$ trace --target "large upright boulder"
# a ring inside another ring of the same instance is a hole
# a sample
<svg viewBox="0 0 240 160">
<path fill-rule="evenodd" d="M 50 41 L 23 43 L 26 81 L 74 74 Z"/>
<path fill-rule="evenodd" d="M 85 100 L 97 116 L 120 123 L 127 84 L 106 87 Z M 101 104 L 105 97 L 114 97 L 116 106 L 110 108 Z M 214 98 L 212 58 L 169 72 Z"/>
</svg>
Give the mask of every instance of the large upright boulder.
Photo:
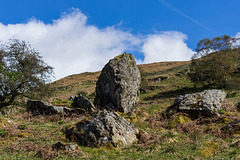
<svg viewBox="0 0 240 160">
<path fill-rule="evenodd" d="M 213 90 L 205 90 L 201 92 L 197 93 L 182 95 L 178 96 L 175 100 L 174 103 L 174 107 L 177 111 L 178 112 L 182 112 L 186 113 L 193 118 L 198 118 L 201 116 L 206 117 L 211 116 L 218 115 L 218 111 L 223 108 L 221 108 L 221 104 L 225 98 L 226 97 L 226 93 L 224 91 L 215 89 L 211 89 Z"/>
<path fill-rule="evenodd" d="M 118 56 L 108 62 L 103 69 L 99 78 L 96 85 L 96 97 L 94 103 L 95 106 L 99 106 L 101 108 L 111 108 L 118 111 L 127 113 L 130 112 L 134 112 L 136 109 L 136 105 L 139 100 L 140 92 L 141 77 L 140 72 L 136 64 L 134 56 L 130 54 L 125 53 Z"/>
</svg>

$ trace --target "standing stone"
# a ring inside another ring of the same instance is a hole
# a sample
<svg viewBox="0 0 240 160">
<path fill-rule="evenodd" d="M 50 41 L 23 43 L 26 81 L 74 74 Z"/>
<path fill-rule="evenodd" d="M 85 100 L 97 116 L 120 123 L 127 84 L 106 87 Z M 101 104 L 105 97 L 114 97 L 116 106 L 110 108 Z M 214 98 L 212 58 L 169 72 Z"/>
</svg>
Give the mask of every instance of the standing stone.
<svg viewBox="0 0 240 160">
<path fill-rule="evenodd" d="M 140 72 L 136 64 L 134 56 L 130 54 L 125 53 L 118 56 L 108 62 L 103 69 L 99 78 L 96 85 L 96 97 L 93 105 L 103 108 L 111 108 L 111 109 L 126 113 L 130 112 L 134 112 L 136 109 L 136 105 L 139 100 L 140 93 L 140 89 L 141 77 Z"/>
</svg>

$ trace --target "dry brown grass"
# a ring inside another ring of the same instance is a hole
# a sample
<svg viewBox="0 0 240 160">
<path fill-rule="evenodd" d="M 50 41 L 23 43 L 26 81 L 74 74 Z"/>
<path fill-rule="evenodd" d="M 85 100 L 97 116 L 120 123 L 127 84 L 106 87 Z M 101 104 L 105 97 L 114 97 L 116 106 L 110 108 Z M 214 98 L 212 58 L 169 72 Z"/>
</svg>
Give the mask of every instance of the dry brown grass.
<svg viewBox="0 0 240 160">
<path fill-rule="evenodd" d="M 54 87 L 58 87 L 65 86 L 78 83 L 88 82 L 89 80 L 93 81 L 97 81 L 98 77 L 99 77 L 101 72 L 99 71 L 97 72 L 88 72 L 77 74 L 71 75 L 56 81 L 52 83 L 53 88 Z"/>
<path fill-rule="evenodd" d="M 68 152 L 63 150 L 57 151 L 52 149 L 52 145 L 57 142 L 63 140 L 63 142 L 68 143 L 64 136 L 62 132 L 62 127 L 67 124 L 71 124 L 72 123 L 80 120 L 84 115 L 74 115 L 66 117 L 61 115 L 47 116 L 33 116 L 27 113 L 20 114 L 20 113 L 17 114 L 13 112 L 5 119 L 11 120 L 11 123 L 3 129 L 1 126 L 1 133 L 3 130 L 5 134 L 0 134 L 0 147 L 1 153 L 8 154 L 12 154 L 25 153 L 25 156 L 29 158 L 33 157 L 43 159 L 57 159 L 61 157 L 67 157 L 71 158 L 82 157 L 86 157 L 87 153 L 86 155 L 82 150 L 79 146 L 74 152 Z M 59 124 L 59 122 L 63 122 L 63 124 Z"/>
<path fill-rule="evenodd" d="M 156 63 L 146 64 L 138 65 L 139 70 L 143 73 L 150 73 L 157 72 L 169 69 L 175 67 L 183 65 L 189 64 L 192 62 L 190 61 L 173 61 L 171 62 L 162 62 Z"/>
</svg>

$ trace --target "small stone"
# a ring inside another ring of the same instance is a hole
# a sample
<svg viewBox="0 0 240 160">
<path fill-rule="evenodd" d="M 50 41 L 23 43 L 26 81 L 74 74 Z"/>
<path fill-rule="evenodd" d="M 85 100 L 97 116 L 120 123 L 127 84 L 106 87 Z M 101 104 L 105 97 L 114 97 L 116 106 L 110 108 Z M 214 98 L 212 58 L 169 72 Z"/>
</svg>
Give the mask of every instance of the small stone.
<svg viewBox="0 0 240 160">
<path fill-rule="evenodd" d="M 65 151 L 74 151 L 76 149 L 76 145 L 72 144 L 68 144 L 70 145 L 65 145 L 65 147 L 64 145 Z"/>
<path fill-rule="evenodd" d="M 55 143 L 57 144 L 52 145 L 53 150 L 57 150 L 58 152 L 58 150 L 69 151 L 75 151 L 76 147 L 76 145 L 72 144 L 68 144 L 64 145 L 63 143 L 59 142 Z"/>
<path fill-rule="evenodd" d="M 61 150 L 64 148 L 64 144 L 60 142 L 56 142 L 58 143 L 52 145 L 53 150 L 58 150 L 56 151 Z"/>
<path fill-rule="evenodd" d="M 74 100 L 72 101 L 74 101 L 76 106 L 75 107 L 77 108 L 84 109 L 86 113 L 87 112 L 93 112 L 95 110 L 95 106 L 85 97 L 83 95 L 79 94 L 80 95 L 75 96 Z"/>
<path fill-rule="evenodd" d="M 240 134 L 240 120 L 236 120 L 236 119 L 228 123 L 223 127 L 222 126 L 221 130 L 226 133 L 231 135 L 236 134 Z"/>
</svg>

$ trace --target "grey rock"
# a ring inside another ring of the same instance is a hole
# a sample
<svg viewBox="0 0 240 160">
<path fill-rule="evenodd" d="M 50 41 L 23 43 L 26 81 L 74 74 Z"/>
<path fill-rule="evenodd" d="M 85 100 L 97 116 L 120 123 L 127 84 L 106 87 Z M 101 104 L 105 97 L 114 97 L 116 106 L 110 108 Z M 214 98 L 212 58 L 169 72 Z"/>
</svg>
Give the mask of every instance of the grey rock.
<svg viewBox="0 0 240 160">
<path fill-rule="evenodd" d="M 54 144 L 53 143 L 52 148 L 54 150 L 58 150 L 56 151 L 61 150 L 64 148 L 64 144 L 60 142 L 58 142 Z"/>
<path fill-rule="evenodd" d="M 118 56 L 108 62 L 103 69 L 99 78 L 96 85 L 96 97 L 94 101 L 94 105 L 102 108 L 106 108 L 110 104 L 114 106 L 114 110 L 119 110 L 117 111 L 128 113 L 126 112 L 131 112 L 136 110 L 136 106 L 139 100 L 140 92 L 141 77 L 140 72 L 136 64 L 134 56 L 130 54 L 125 53 Z"/>
<path fill-rule="evenodd" d="M 70 95 L 69 100 L 74 101 L 74 97 L 72 95 L 71 97 Z"/>
<path fill-rule="evenodd" d="M 238 103 L 236 107 L 239 112 L 240 110 L 240 101 L 238 101 Z"/>
<path fill-rule="evenodd" d="M 164 77 L 160 76 L 160 77 L 155 78 L 152 80 L 156 83 L 158 83 L 164 80 L 166 80 L 170 78 L 168 77 Z"/>
<path fill-rule="evenodd" d="M 87 112 L 93 112 L 95 110 L 95 106 L 85 97 L 82 95 L 80 94 L 76 96 L 75 97 L 73 101 L 75 102 L 75 107 L 77 108 L 84 109 L 86 113 Z"/>
<path fill-rule="evenodd" d="M 240 134 L 240 120 L 235 119 L 235 120 L 232 121 L 226 124 L 225 126 L 221 128 L 222 131 L 226 133 L 231 135 L 236 134 Z"/>
<path fill-rule="evenodd" d="M 67 151 L 74 151 L 76 149 L 76 145 L 72 144 L 67 144 L 69 145 L 64 145 L 64 150 Z"/>
<path fill-rule="evenodd" d="M 82 113 L 82 111 L 77 109 L 65 107 L 63 106 L 54 106 L 46 102 L 45 102 L 38 100 L 28 100 L 27 103 L 27 111 L 32 113 L 34 116 L 39 115 L 47 115 L 62 114 L 69 115 L 73 113 Z"/>
<path fill-rule="evenodd" d="M 84 120 L 80 122 L 74 127 L 70 129 L 65 132 L 66 136 L 66 138 L 74 137 L 74 140 L 80 144 L 80 145 L 89 146 L 99 146 L 112 145 L 116 147 L 119 146 L 126 146 L 130 145 L 138 140 L 136 135 L 140 132 L 134 126 L 125 119 L 115 112 L 112 112 L 107 110 L 103 110 L 103 111 L 99 113 L 91 120 Z"/>
<path fill-rule="evenodd" d="M 59 151 L 57 150 L 70 151 L 74 151 L 76 149 L 76 145 L 72 144 L 64 144 L 66 145 L 62 144 L 64 143 L 58 142 L 57 143 L 52 145 L 52 149 L 55 150 Z"/>
<path fill-rule="evenodd" d="M 211 90 L 205 90 L 202 92 L 191 94 L 181 95 L 176 98 L 174 102 L 174 106 L 176 106 L 178 112 L 184 112 L 188 114 L 192 117 L 194 118 L 198 118 L 200 116 L 206 117 L 216 115 L 218 115 L 218 111 L 223 108 L 221 108 L 221 104 L 225 98 L 226 97 L 226 93 L 221 90 L 218 90 L 215 89 Z"/>
</svg>

